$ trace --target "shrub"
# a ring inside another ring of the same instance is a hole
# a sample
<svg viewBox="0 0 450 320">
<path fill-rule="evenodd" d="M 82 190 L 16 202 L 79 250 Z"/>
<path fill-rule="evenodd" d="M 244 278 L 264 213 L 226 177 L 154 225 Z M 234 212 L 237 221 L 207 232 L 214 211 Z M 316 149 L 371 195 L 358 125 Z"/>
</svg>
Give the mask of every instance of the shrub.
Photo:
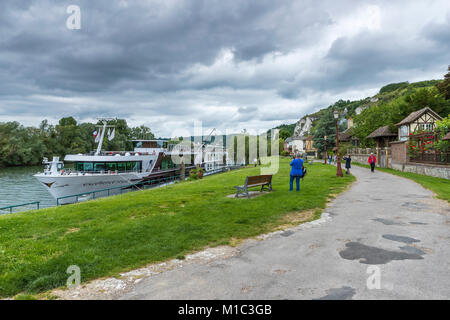
<svg viewBox="0 0 450 320">
<path fill-rule="evenodd" d="M 193 180 L 197 180 L 198 178 L 197 169 L 193 169 L 189 172 L 189 176 L 188 180 L 190 181 Z"/>
</svg>

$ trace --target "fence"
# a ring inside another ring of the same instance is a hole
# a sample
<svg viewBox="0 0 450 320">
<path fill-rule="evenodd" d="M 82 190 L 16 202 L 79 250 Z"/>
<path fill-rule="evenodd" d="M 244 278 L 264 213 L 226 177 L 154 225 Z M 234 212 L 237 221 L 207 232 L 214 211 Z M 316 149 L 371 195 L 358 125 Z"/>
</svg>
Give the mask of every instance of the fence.
<svg viewBox="0 0 450 320">
<path fill-rule="evenodd" d="M 154 187 L 172 183 L 178 180 L 186 179 L 186 176 L 182 178 L 181 175 L 172 175 L 174 176 L 163 177 L 145 181 L 145 180 L 137 183 L 128 185 L 98 190 L 60 197 L 56 198 L 57 206 L 60 205 L 61 200 L 67 199 L 74 198 L 75 202 L 78 202 L 80 197 L 87 197 L 91 196 L 91 199 L 102 197 L 103 192 L 103 197 L 112 195 L 122 194 L 125 190 L 146 189 Z M 227 170 L 231 170 L 240 168 L 242 166 L 224 166 L 208 172 L 204 175 L 210 175 L 219 173 L 223 172 Z"/>
<path fill-rule="evenodd" d="M 61 200 L 67 199 L 74 198 L 75 202 L 79 202 L 80 198 L 85 197 L 91 197 L 91 199 L 94 199 L 107 196 L 122 194 L 125 190 L 126 192 L 136 190 L 148 189 L 153 187 L 166 185 L 174 182 L 178 180 L 182 179 L 181 175 L 175 175 L 173 176 L 163 177 L 122 186 L 96 190 L 82 193 L 59 197 L 55 200 L 58 207 L 61 203 Z M 36 209 L 40 210 L 40 201 L 35 201 L 22 204 L 3 207 L 0 208 L 0 213 L 6 210 L 12 213 L 14 208 L 22 207 L 36 204 Z M 211 175 L 231 170 L 242 168 L 242 166 L 237 165 L 233 166 L 224 166 L 208 172 L 204 175 Z"/>
<path fill-rule="evenodd" d="M 14 208 L 24 207 L 25 206 L 37 204 L 36 205 L 38 211 L 40 208 L 40 201 L 32 201 L 34 202 L 23 203 L 25 204 L 14 205 L 3 207 L 0 208 L 0 211 L 9 210 L 9 213 L 12 213 Z"/>
<path fill-rule="evenodd" d="M 423 152 L 425 153 L 420 153 L 409 158 L 410 162 L 427 163 L 433 164 L 437 164 L 450 165 L 450 152 L 441 153 L 437 152 Z"/>
</svg>

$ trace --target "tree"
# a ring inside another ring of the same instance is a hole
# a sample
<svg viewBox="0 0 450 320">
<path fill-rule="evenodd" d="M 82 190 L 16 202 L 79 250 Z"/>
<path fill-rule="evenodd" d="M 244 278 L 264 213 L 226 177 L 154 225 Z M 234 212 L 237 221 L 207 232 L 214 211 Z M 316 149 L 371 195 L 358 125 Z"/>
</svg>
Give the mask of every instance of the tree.
<svg viewBox="0 0 450 320">
<path fill-rule="evenodd" d="M 7 123 L 0 123 L 0 167 L 8 166 L 29 165 L 36 165 L 41 162 L 45 151 L 45 147 L 43 143 L 40 139 L 40 129 L 31 127 L 25 128 L 17 122 L 9 122 Z"/>
<path fill-rule="evenodd" d="M 314 147 L 319 150 L 324 151 L 325 143 L 324 136 L 327 136 L 327 140 L 326 145 L 328 150 L 336 146 L 336 128 L 335 121 L 333 113 L 333 108 L 329 107 L 323 115 L 318 121 L 314 128 L 313 133 L 313 137 Z M 340 127 L 340 132 L 345 128 Z"/>
<path fill-rule="evenodd" d="M 279 132 L 279 136 L 282 140 L 283 138 L 283 141 L 290 137 L 291 136 L 290 132 L 286 129 L 281 129 Z"/>
<path fill-rule="evenodd" d="M 448 67 L 448 72 L 445 76 L 444 74 L 444 80 L 440 83 L 436 85 L 436 86 L 441 94 L 443 94 L 446 100 L 450 100 L 450 64 Z"/>
<path fill-rule="evenodd" d="M 384 104 L 382 105 L 376 106 L 363 110 L 360 115 L 356 116 L 354 120 L 354 125 L 353 134 L 360 140 L 363 147 L 373 147 L 375 143 L 372 139 L 367 139 L 368 135 L 380 127 L 384 126 L 390 123 L 391 119 L 390 109 L 390 105 Z"/>
<path fill-rule="evenodd" d="M 149 127 L 142 125 L 141 126 L 132 128 L 131 131 L 131 137 L 134 139 L 139 140 L 137 139 L 145 140 L 149 140 L 154 139 L 154 135 Z"/>
<path fill-rule="evenodd" d="M 59 120 L 56 126 L 49 124 L 47 120 L 43 120 L 37 128 L 33 127 L 24 127 L 17 122 L 0 123 L 0 167 L 11 166 L 39 165 L 44 157 L 51 159 L 54 156 L 58 156 L 62 159 L 66 154 L 86 153 L 95 149 L 95 145 L 93 133 L 96 127 L 94 123 L 84 123 L 78 124 L 76 120 L 72 117 L 65 117 Z M 125 120 L 121 119 L 115 119 L 108 123 L 116 127 L 116 132 L 115 139 L 111 140 L 105 139 L 103 149 L 123 151 L 132 149 L 132 145 L 131 140 L 133 137 L 132 133 L 143 133 L 149 138 L 153 138 L 154 136 L 150 129 L 144 126 L 136 128 L 129 128 Z"/>
<path fill-rule="evenodd" d="M 444 95 L 440 94 L 439 90 L 435 87 L 431 87 L 427 88 L 422 88 L 418 89 L 412 94 L 406 96 L 405 101 L 409 106 L 404 114 L 406 114 L 405 117 L 411 112 L 416 111 L 425 107 L 430 107 L 434 111 L 443 117 L 447 116 L 450 112 L 450 100 L 445 99 Z"/>
</svg>

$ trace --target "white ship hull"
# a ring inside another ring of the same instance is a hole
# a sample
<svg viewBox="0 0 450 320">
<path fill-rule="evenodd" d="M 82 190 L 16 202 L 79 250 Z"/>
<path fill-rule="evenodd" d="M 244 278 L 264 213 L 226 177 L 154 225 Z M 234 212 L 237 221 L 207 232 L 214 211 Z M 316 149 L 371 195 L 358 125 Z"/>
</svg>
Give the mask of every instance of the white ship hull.
<svg viewBox="0 0 450 320">
<path fill-rule="evenodd" d="M 116 174 L 86 174 L 54 175 L 36 174 L 34 177 L 43 184 L 50 194 L 56 199 L 68 196 L 73 196 L 73 197 L 58 199 L 59 204 L 65 204 L 77 202 L 77 197 L 72 195 L 77 195 L 105 189 L 118 188 L 118 189 L 103 192 L 99 192 L 95 195 L 99 197 L 102 196 L 118 194 L 121 192 L 120 187 L 124 187 L 142 181 L 143 176 L 148 175 L 148 173 L 144 174 L 140 173 L 120 173 Z"/>
</svg>

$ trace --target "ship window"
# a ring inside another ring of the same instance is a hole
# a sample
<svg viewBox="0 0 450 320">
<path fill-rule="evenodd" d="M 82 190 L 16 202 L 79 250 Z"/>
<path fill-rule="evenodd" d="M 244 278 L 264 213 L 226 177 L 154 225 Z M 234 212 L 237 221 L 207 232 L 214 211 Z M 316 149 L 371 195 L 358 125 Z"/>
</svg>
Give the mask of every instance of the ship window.
<svg viewBox="0 0 450 320">
<path fill-rule="evenodd" d="M 93 171 L 93 163 L 83 163 L 83 170 L 81 171 Z"/>
<path fill-rule="evenodd" d="M 94 166 L 94 171 L 98 172 L 103 171 L 105 171 L 105 163 L 95 163 Z"/>
<path fill-rule="evenodd" d="M 117 165 L 119 172 L 125 172 L 127 170 L 126 167 L 126 163 L 124 162 L 120 162 L 118 163 L 117 164 Z"/>
<path fill-rule="evenodd" d="M 128 162 L 126 163 L 127 167 L 127 171 L 132 171 L 134 167 L 134 163 L 132 162 Z"/>
<path fill-rule="evenodd" d="M 84 171 L 84 167 L 83 163 L 77 162 L 75 167 L 76 169 L 76 171 Z"/>
<path fill-rule="evenodd" d="M 140 162 L 136 162 L 134 163 L 133 164 L 133 169 L 131 170 L 136 171 L 140 171 Z"/>
<path fill-rule="evenodd" d="M 106 163 L 107 170 L 110 171 L 116 171 L 117 169 L 117 163 L 113 163 L 109 162 L 110 163 Z"/>
<path fill-rule="evenodd" d="M 141 162 L 118 162 L 117 164 L 117 168 L 119 172 L 136 171 L 140 171 L 141 169 Z M 116 169 L 112 169 L 110 170 L 114 170 Z"/>
<path fill-rule="evenodd" d="M 161 163 L 161 170 L 170 169 L 172 168 L 176 168 L 176 164 L 172 161 L 171 157 L 167 156 L 165 157 L 164 157 Z"/>
</svg>

